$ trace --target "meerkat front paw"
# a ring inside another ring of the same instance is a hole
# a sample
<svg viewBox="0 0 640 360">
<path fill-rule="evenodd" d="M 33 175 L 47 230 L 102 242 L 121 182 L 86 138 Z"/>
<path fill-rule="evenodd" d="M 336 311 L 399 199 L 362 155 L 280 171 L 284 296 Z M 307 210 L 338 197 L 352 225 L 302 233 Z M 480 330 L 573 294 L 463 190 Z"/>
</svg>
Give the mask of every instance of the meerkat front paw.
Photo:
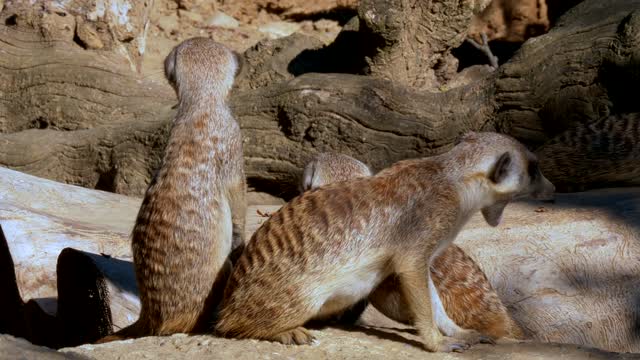
<svg viewBox="0 0 640 360">
<path fill-rule="evenodd" d="M 310 345 L 316 341 L 315 337 L 306 329 L 303 327 L 298 327 L 293 329 L 282 332 L 274 336 L 273 340 L 281 343 L 287 345 Z"/>
<path fill-rule="evenodd" d="M 451 337 L 462 340 L 467 342 L 471 345 L 479 343 L 491 344 L 495 345 L 496 343 L 494 339 L 475 330 L 471 329 L 464 329 L 458 332 Z"/>
</svg>

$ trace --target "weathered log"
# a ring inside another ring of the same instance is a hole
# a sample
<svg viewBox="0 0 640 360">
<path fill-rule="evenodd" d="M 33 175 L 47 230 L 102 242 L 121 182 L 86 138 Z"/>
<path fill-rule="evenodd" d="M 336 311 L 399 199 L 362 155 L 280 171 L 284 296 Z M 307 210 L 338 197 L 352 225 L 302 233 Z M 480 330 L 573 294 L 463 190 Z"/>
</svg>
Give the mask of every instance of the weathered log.
<svg viewBox="0 0 640 360">
<path fill-rule="evenodd" d="M 324 49 L 300 36 L 252 49 L 252 59 L 244 69 L 230 101 L 244 132 L 247 175 L 251 185 L 287 197 L 296 193 L 295 181 L 309 155 L 318 151 L 336 151 L 366 159 L 376 170 L 403 158 L 438 154 L 448 149 L 457 135 L 469 130 L 496 130 L 514 135 L 535 148 L 573 127 L 587 126 L 610 114 L 635 113 L 640 111 L 633 97 L 616 85 L 622 79 L 637 80 L 638 27 L 637 23 L 639 0 L 611 0 L 605 4 L 595 0 L 587 0 L 568 12 L 548 34 L 528 40 L 515 57 L 491 75 L 463 86 L 439 92 L 425 92 L 372 76 L 325 73 L 345 70 L 340 64 L 363 64 L 363 53 L 344 51 L 345 40 L 355 35 L 360 45 L 373 35 L 357 27 L 347 28 L 337 42 Z M 159 163 L 175 101 L 174 95 L 167 84 L 143 78 L 107 55 L 85 50 L 64 39 L 53 41 L 18 25 L 0 25 L 0 50 L 6 56 L 0 57 L 0 99 L 0 163 L 22 171 L 70 183 L 127 194 L 141 195 Z M 628 173 L 618 177 L 615 167 L 607 169 L 616 183 L 637 184 L 637 178 Z M 567 185 L 585 181 L 556 168 L 559 177 L 550 180 Z M 639 159 L 628 152 L 604 155 L 622 156 L 627 168 L 639 167 Z M 594 165 L 583 160 L 572 165 L 588 169 Z M 598 181 L 598 187 L 612 184 Z M 572 149 L 571 144 L 561 143 L 567 149 Z M 49 145 L 46 149 L 40 145 L 46 141 Z"/>
<path fill-rule="evenodd" d="M 436 72 L 443 69 L 455 71 L 457 67 L 457 60 L 451 56 L 450 51 L 461 45 L 467 36 L 470 24 L 475 14 L 479 14 L 489 4 L 490 0 L 459 1 L 362 0 L 358 9 L 361 30 L 367 34 L 367 46 L 371 47 L 372 56 L 368 60 L 368 67 L 365 72 L 377 77 L 393 81 L 406 86 L 431 89 L 439 85 L 448 74 L 441 74 L 438 80 Z"/>
</svg>

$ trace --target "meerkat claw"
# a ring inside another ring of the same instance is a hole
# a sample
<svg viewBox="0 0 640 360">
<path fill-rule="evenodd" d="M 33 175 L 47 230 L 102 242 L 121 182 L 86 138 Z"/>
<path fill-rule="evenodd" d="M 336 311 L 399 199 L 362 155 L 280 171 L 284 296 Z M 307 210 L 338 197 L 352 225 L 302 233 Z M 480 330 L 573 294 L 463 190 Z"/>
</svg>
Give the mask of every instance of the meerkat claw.
<svg viewBox="0 0 640 360">
<path fill-rule="evenodd" d="M 287 345 L 312 345 L 317 339 L 306 329 L 302 327 L 299 327 L 294 329 L 286 331 L 276 335 L 273 340 L 281 343 Z"/>
<path fill-rule="evenodd" d="M 439 347 L 438 352 L 463 352 L 468 349 L 469 349 L 470 345 L 468 342 L 462 340 L 446 337 L 445 336 Z"/>
</svg>

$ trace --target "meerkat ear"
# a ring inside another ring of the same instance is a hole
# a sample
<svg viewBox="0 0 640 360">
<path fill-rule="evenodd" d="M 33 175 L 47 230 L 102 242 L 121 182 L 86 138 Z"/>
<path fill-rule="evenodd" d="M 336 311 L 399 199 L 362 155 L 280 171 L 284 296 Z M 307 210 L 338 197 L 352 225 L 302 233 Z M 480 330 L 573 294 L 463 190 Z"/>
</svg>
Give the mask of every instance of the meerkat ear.
<svg viewBox="0 0 640 360">
<path fill-rule="evenodd" d="M 316 162 L 315 158 L 308 162 L 304 169 L 302 179 L 300 186 L 300 191 L 301 193 L 312 189 L 313 183 L 313 178 L 315 174 L 315 169 L 317 161 Z"/>
<path fill-rule="evenodd" d="M 236 59 L 237 67 L 236 72 L 234 77 L 237 77 L 240 73 L 242 70 L 244 66 L 244 59 L 243 55 L 233 50 L 231 50 L 234 55 Z"/>
<path fill-rule="evenodd" d="M 495 183 L 499 183 L 503 181 L 507 176 L 509 172 L 511 165 L 511 156 L 508 152 L 504 152 L 498 159 L 496 163 L 491 171 L 489 175 L 490 180 Z"/>
<path fill-rule="evenodd" d="M 164 64 L 164 70 L 165 76 L 171 85 L 175 88 L 176 84 L 176 75 L 175 71 L 177 52 L 177 48 L 174 48 L 165 59 Z"/>
</svg>

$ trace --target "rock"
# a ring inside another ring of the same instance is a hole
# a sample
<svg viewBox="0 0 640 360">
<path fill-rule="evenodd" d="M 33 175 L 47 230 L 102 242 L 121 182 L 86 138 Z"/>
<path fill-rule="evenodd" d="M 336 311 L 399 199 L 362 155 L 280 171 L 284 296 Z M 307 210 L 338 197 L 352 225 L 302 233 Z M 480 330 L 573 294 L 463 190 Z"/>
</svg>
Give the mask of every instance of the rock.
<svg viewBox="0 0 640 360">
<path fill-rule="evenodd" d="M 268 35 L 271 39 L 275 39 L 288 36 L 294 33 L 300 29 L 300 24 L 282 21 L 276 21 L 260 26 L 258 30 Z"/>
<path fill-rule="evenodd" d="M 6 3 L 0 14 L 3 19 L 12 16 L 29 19 L 33 28 L 38 29 L 44 36 L 52 41 L 67 40 L 72 40 L 75 34 L 85 47 L 93 49 L 102 49 L 112 52 L 114 59 L 125 62 L 132 70 L 139 71 L 145 49 L 146 34 L 151 6 L 145 1 L 117 0 L 85 0 L 63 1 L 33 0 L 31 1 L 15 1 Z M 75 20 L 81 18 L 80 27 L 76 28 Z"/>
<path fill-rule="evenodd" d="M 178 25 L 176 17 L 163 16 L 165 17 L 160 17 L 157 22 L 158 27 L 162 30 L 170 33 L 178 28 Z"/>
<path fill-rule="evenodd" d="M 81 17 L 76 17 L 76 34 L 80 41 L 81 41 L 85 48 L 90 49 L 101 49 L 104 47 L 104 43 L 102 41 L 94 28 L 88 23 L 83 21 Z"/>
<path fill-rule="evenodd" d="M 210 1 L 204 0 L 177 0 L 178 7 L 181 9 L 186 9 L 184 10 L 192 11 L 204 7 L 211 6 Z"/>
<path fill-rule="evenodd" d="M 218 10 L 206 23 L 208 26 L 212 26 L 224 28 L 231 29 L 237 28 L 239 26 L 239 22 L 234 18 Z"/>
<path fill-rule="evenodd" d="M 482 13 L 476 15 L 471 24 L 469 31 L 469 36 L 482 44 L 481 33 L 485 33 L 489 40 L 501 40 L 511 42 L 523 42 L 531 37 L 540 35 L 546 33 L 549 29 L 550 24 L 547 12 L 547 4 L 546 0 L 494 0 L 486 7 Z"/>
<path fill-rule="evenodd" d="M 61 353 L 49 348 L 34 345 L 24 339 L 18 338 L 8 335 L 0 335 L 0 358 L 4 359 L 8 359 L 51 360 L 63 359 L 72 360 L 87 360 L 92 358 L 70 352 L 66 353 Z"/>
<path fill-rule="evenodd" d="M 196 23 L 201 23 L 205 20 L 204 19 L 202 15 L 198 13 L 179 9 L 178 12 L 179 17 L 182 18 L 187 19 Z"/>
</svg>

